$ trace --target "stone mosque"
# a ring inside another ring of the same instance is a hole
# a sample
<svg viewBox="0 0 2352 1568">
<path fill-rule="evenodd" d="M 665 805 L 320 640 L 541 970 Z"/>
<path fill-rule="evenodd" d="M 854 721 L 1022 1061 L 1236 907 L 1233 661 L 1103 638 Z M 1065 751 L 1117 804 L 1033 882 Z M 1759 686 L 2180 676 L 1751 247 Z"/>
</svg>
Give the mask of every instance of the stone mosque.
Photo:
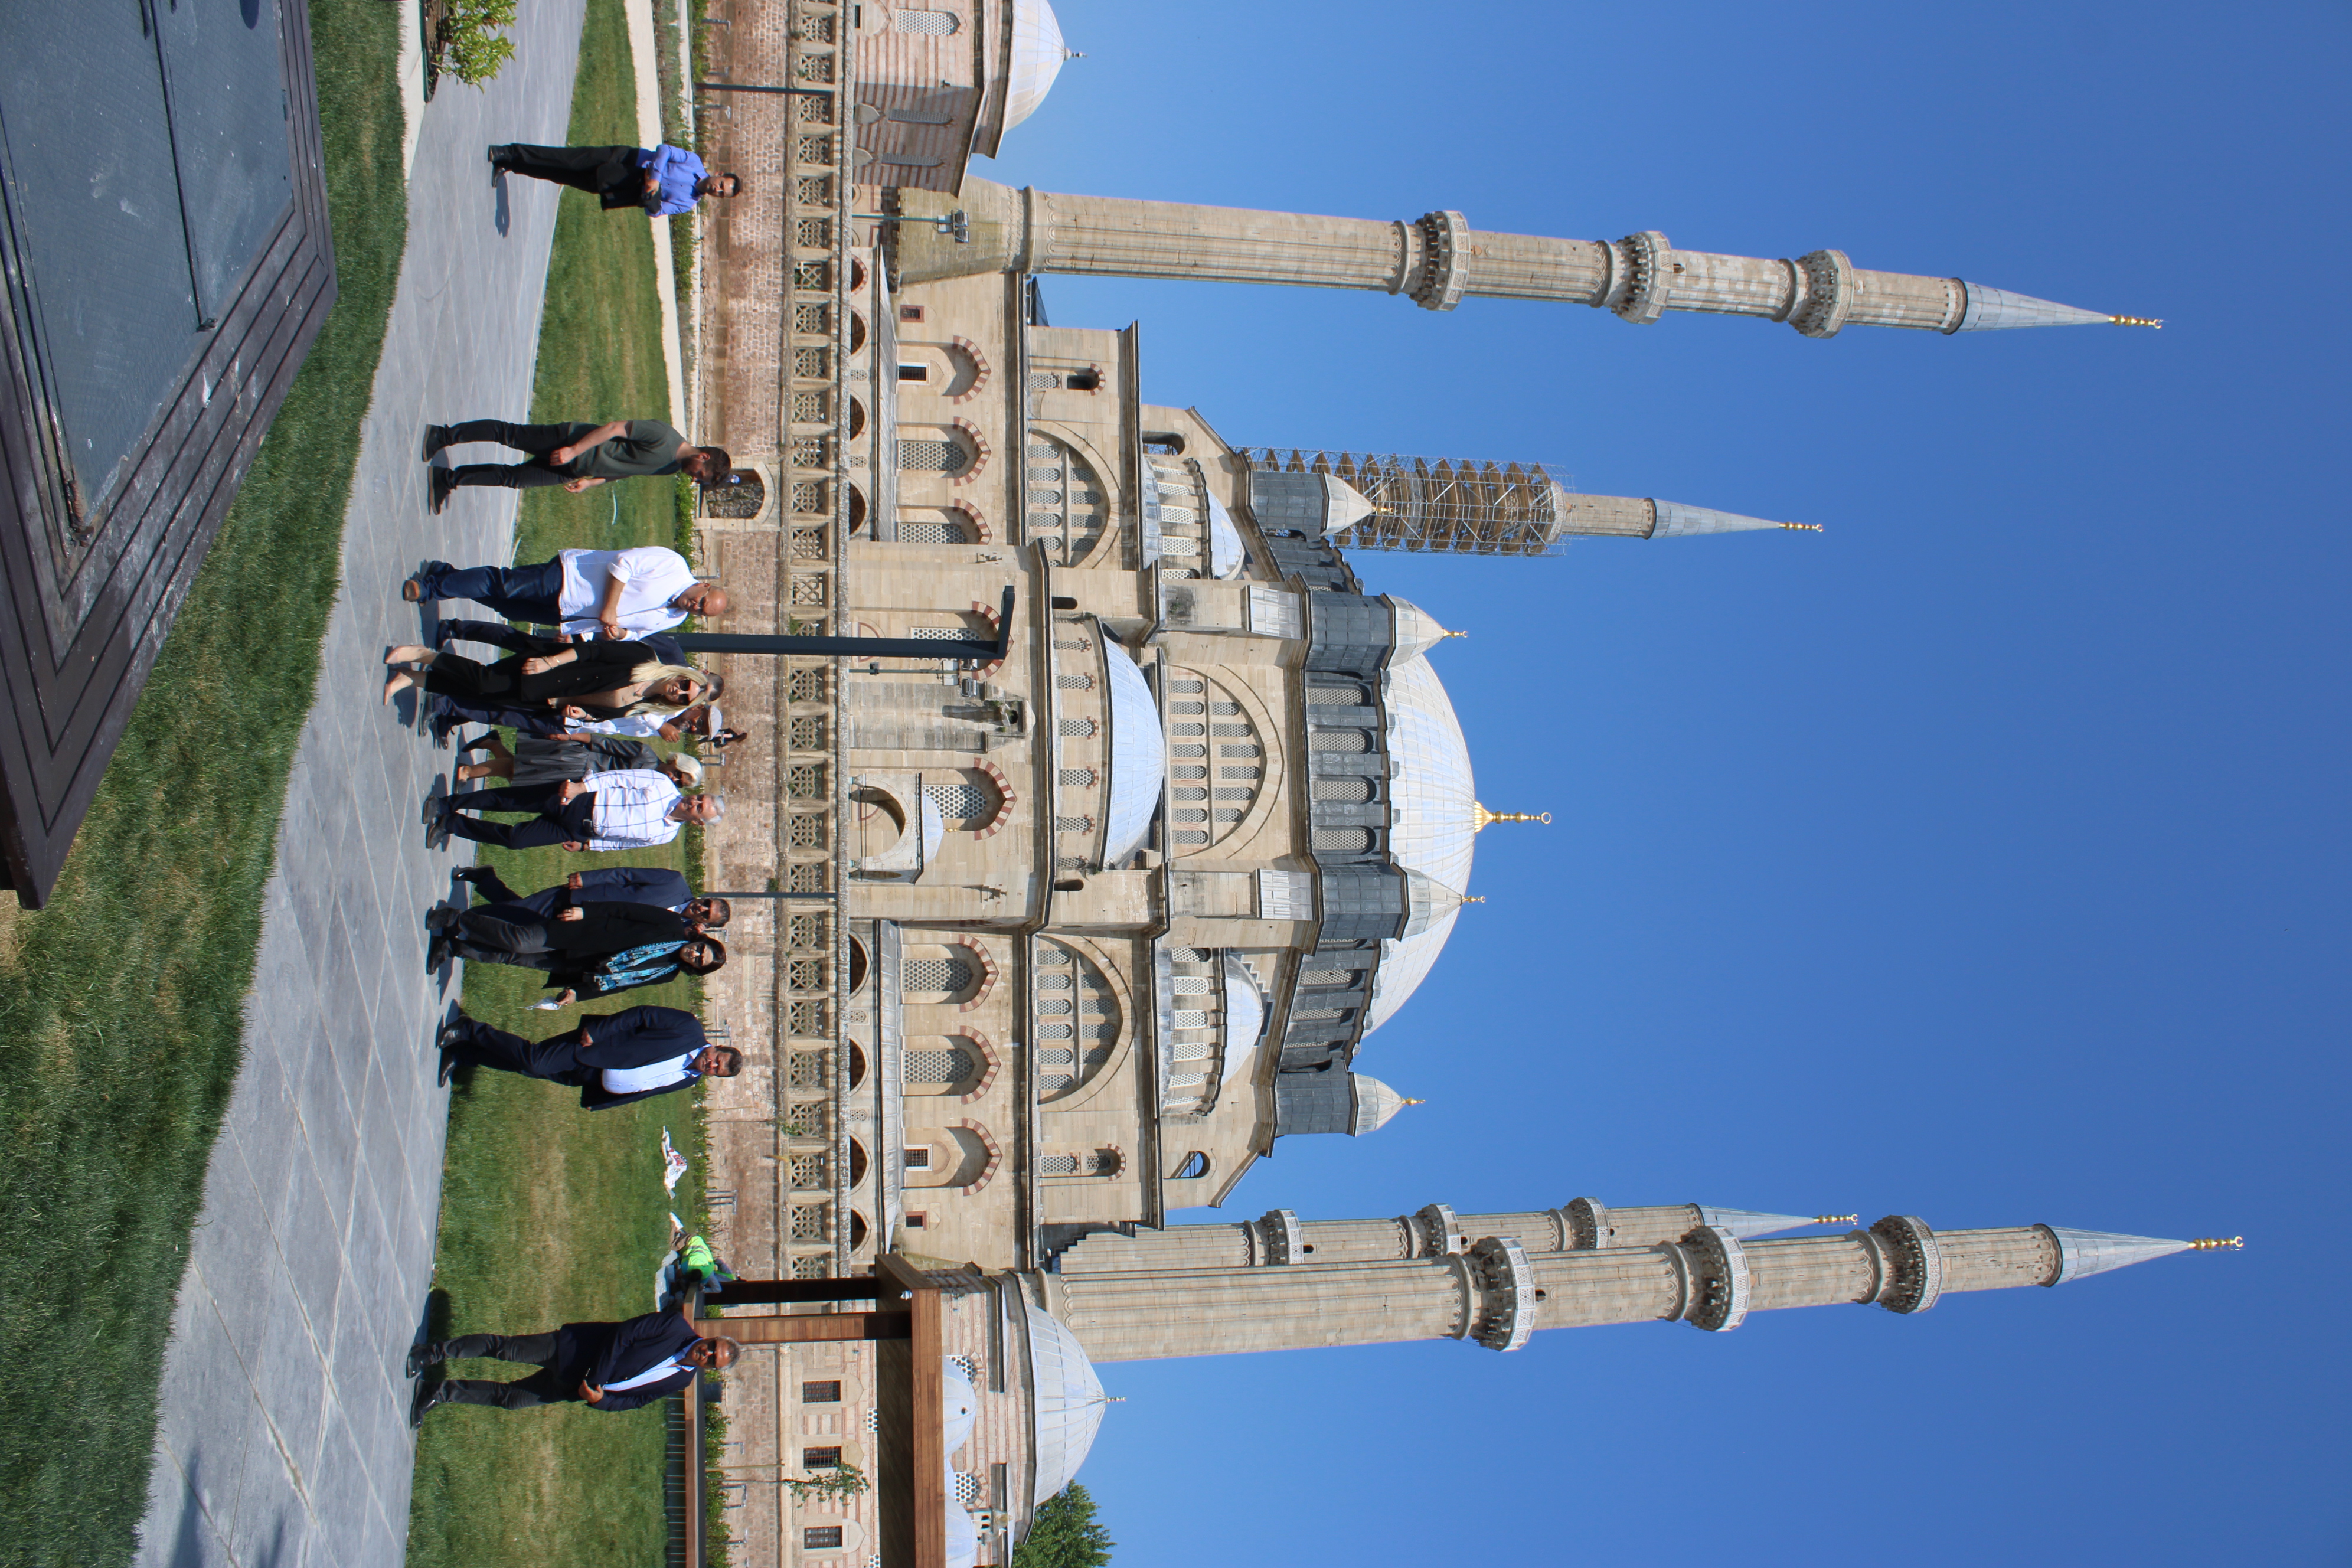
<svg viewBox="0 0 2352 1568">
<path fill-rule="evenodd" d="M 1070 55 L 1046 0 L 764 0 L 710 34 L 709 77 L 793 87 L 704 107 L 705 156 L 747 175 L 748 194 L 706 217 L 694 433 L 739 455 L 738 484 L 707 492 L 697 563 L 735 594 L 728 631 L 824 631 L 907 638 L 992 637 L 1013 589 L 1008 657 L 988 668 L 904 659 L 728 660 L 730 816 L 707 839 L 711 883 L 786 895 L 740 913 L 707 1012 L 754 1064 L 709 1091 L 713 1241 L 742 1274 L 807 1278 L 860 1273 L 894 1248 L 948 1280 L 951 1563 L 1004 1563 L 1035 1510 L 1076 1474 L 1107 1408 L 1096 1363 L 1449 1336 L 1513 1351 L 1537 1329 L 1661 1320 L 1730 1331 L 1751 1310 L 1849 1301 L 1925 1311 L 1942 1293 L 2063 1281 L 2204 1245 L 2050 1227 L 1936 1232 L 1918 1218 L 1774 1215 L 1693 1205 L 1614 1208 L 1587 1196 L 1521 1213 L 1314 1220 L 1279 1209 L 1244 1223 L 1169 1226 L 1170 1210 L 1218 1205 L 1280 1137 L 1372 1134 L 1412 1102 L 1360 1067 L 1370 1040 L 1435 965 L 1467 901 L 1480 833 L 1523 818 L 1486 809 L 1441 672 L 1447 628 L 1358 574 L 1387 550 L 1539 556 L 1583 535 L 1655 540 L 1793 526 L 1668 500 L 1580 495 L 1540 465 L 1247 447 L 1192 411 L 1145 403 L 1139 332 L 1048 324 L 1033 277 L 1072 272 L 1362 289 L 1444 311 L 1477 296 L 1580 302 L 1640 325 L 1672 309 L 1771 319 L 1815 339 L 1865 326 L 1958 331 L 2134 321 L 1963 281 L 1868 270 L 1832 249 L 1785 261 L 1683 250 L 1654 231 L 1601 243 L 1483 232 L 1452 211 L 1403 221 L 1341 219 L 1009 190 L 966 172 L 1039 106 Z M 761 1477 L 859 1462 L 875 1427 L 872 1348 L 819 1343 L 750 1357 L 723 1381 L 736 1456 Z M 794 1501 L 780 1485 L 731 1488 L 730 1525 L 744 1562 L 852 1568 L 877 1560 L 869 1496 Z"/>
</svg>

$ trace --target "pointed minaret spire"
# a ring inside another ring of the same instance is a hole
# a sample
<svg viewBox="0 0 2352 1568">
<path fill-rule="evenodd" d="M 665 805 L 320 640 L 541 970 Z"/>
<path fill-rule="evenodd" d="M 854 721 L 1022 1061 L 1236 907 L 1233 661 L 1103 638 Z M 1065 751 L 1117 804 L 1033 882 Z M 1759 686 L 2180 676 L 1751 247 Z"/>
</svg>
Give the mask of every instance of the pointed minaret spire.
<svg viewBox="0 0 2352 1568">
<path fill-rule="evenodd" d="M 1576 537 L 1663 539 L 1766 530 L 1822 531 L 1819 524 L 1762 519 L 1655 499 L 1586 495 L 1571 490 L 1550 466 L 1282 447 L 1258 447 L 1242 453 L 1251 467 L 1248 500 L 1255 518 L 1265 530 L 1329 533 L 1349 550 L 1514 555 L 1558 554 Z"/>
<path fill-rule="evenodd" d="M 2216 1238 L 2190 1241 L 2086 1231 L 2063 1227 L 2045 1226 L 2060 1251 L 2060 1265 L 2053 1277 L 2041 1282 L 2052 1286 L 2190 1250 L 2213 1250 Z"/>
<path fill-rule="evenodd" d="M 1632 324 L 1654 323 L 1669 310 L 1783 321 L 1805 336 L 1829 339 L 1851 324 L 1902 327 L 1946 332 L 2094 323 L 2158 325 L 2155 321 L 2079 309 L 1959 279 L 1863 269 L 1836 249 L 1777 260 L 1678 248 L 1660 231 L 1643 231 L 1612 242 L 1474 231 L 1459 211 L 1433 211 L 1410 222 L 1355 219 L 1015 190 L 967 174 L 958 194 L 900 190 L 903 220 L 884 229 L 898 273 L 908 284 L 985 273 L 1056 273 L 1327 287 L 1403 294 L 1423 308 L 1444 311 L 1476 296 L 1574 303 L 1605 309 Z M 953 208 L 967 214 L 969 228 L 950 233 L 940 225 Z"/>
</svg>

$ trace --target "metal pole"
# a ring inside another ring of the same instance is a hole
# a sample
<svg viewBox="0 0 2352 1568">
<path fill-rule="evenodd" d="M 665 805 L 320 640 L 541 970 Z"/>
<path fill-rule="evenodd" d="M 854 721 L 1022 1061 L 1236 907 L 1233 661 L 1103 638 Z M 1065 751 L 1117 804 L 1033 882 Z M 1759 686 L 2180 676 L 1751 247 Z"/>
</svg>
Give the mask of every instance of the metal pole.
<svg viewBox="0 0 2352 1568">
<path fill-rule="evenodd" d="M 735 83 L 719 80 L 698 80 L 693 84 L 697 90 L 725 91 L 744 91 L 780 95 L 832 96 L 837 89 L 834 88 L 792 87 Z"/>
<path fill-rule="evenodd" d="M 845 656 L 872 658 L 895 658 L 981 663 L 997 663 L 1007 658 L 1016 589 L 1008 584 L 1003 591 L 996 638 L 986 643 L 974 639 L 929 639 L 844 637 L 751 635 L 700 633 L 677 635 L 674 639 L 685 651 L 764 654 L 773 656 Z"/>
</svg>

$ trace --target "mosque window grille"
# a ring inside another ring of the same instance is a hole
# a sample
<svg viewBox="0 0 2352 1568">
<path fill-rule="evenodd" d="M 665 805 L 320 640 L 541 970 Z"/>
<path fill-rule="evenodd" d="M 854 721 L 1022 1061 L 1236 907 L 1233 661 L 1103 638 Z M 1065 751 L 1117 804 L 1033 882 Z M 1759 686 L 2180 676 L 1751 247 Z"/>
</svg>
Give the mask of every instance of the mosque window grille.
<svg viewBox="0 0 2352 1568">
<path fill-rule="evenodd" d="M 1176 722 L 1170 725 L 1170 732 L 1175 736 L 1184 738 L 1198 738 L 1206 734 L 1206 726 L 1197 722 Z"/>
<path fill-rule="evenodd" d="M 971 456 L 960 442 L 950 439 L 928 437 L 900 438 L 898 444 L 898 468 L 906 472 L 961 473 L 970 465 Z"/>
<path fill-rule="evenodd" d="M 823 862 L 802 862 L 788 867 L 785 890 L 797 893 L 823 892 L 826 890 L 826 868 Z"/>
<path fill-rule="evenodd" d="M 1091 650 L 1093 645 L 1090 639 L 1083 637 L 1055 638 L 1053 647 L 1059 651 L 1083 652 Z"/>
<path fill-rule="evenodd" d="M 844 1526 L 803 1526 L 803 1550 L 837 1550 L 843 1546 Z"/>
<path fill-rule="evenodd" d="M 799 56 L 794 62 L 794 76 L 800 81 L 824 85 L 835 80 L 835 57 L 828 53 L 806 53 Z"/>
<path fill-rule="evenodd" d="M 812 1447 L 802 1449 L 802 1468 L 805 1470 L 840 1468 L 843 1451 L 839 1447 Z"/>
<path fill-rule="evenodd" d="M 793 330 L 801 332 L 819 334 L 829 334 L 831 331 L 831 314 L 829 305 L 823 303 L 807 302 L 795 305 L 793 316 Z"/>
<path fill-rule="evenodd" d="M 831 1259 L 824 1256 L 799 1256 L 792 1260 L 792 1278 L 803 1279 L 824 1279 L 831 1277 Z"/>
<path fill-rule="evenodd" d="M 1172 776 L 1180 782 L 1193 783 L 1206 780 L 1209 773 L 1205 767 L 1190 763 L 1175 767 Z"/>
<path fill-rule="evenodd" d="M 1257 767 L 1239 766 L 1222 766 L 1218 771 L 1218 778 L 1231 781 L 1244 781 L 1253 784 L 1258 783 L 1263 778 L 1263 770 Z"/>
<path fill-rule="evenodd" d="M 1173 836 L 1174 843 L 1182 847 L 1203 847 L 1211 843 L 1210 835 L 1204 830 L 1185 829 L 1177 831 Z"/>
<path fill-rule="evenodd" d="M 1360 984 L 1365 976 L 1365 971 L 1341 968 L 1319 968 L 1302 971 L 1299 984 L 1306 987 L 1353 987 Z"/>
<path fill-rule="evenodd" d="M 793 1035 L 806 1037 L 821 1037 L 826 1033 L 825 1021 L 826 1005 L 823 999 L 795 1000 L 789 1005 L 788 1028 Z"/>
<path fill-rule="evenodd" d="M 792 718 L 789 725 L 788 742 L 791 749 L 798 751 L 820 751 L 824 749 L 825 721 L 822 716 L 803 715 Z"/>
<path fill-rule="evenodd" d="M 842 1384 L 838 1380 L 802 1381 L 800 1400 L 804 1404 L 829 1404 L 841 1402 Z"/>
<path fill-rule="evenodd" d="M 788 841 L 793 847 L 809 848 L 824 847 L 825 841 L 824 821 L 822 815 L 817 813 L 793 814 L 788 819 Z"/>
<path fill-rule="evenodd" d="M 831 276 L 830 263 L 821 259 L 794 263 L 793 287 L 798 289 L 824 291 L 829 289 Z M 794 188 L 796 200 L 803 205 L 830 206 L 833 197 L 832 180 L 828 175 L 797 179 Z"/>
<path fill-rule="evenodd" d="M 960 28 L 960 19 L 954 13 L 933 9 L 902 9 L 894 12 L 892 18 L 893 30 L 899 33 L 940 37 L 954 35 Z"/>
<path fill-rule="evenodd" d="M 830 441 L 823 436 L 803 436 L 793 437 L 790 448 L 790 460 L 793 466 L 802 468 L 824 468 L 830 465 Z"/>
<path fill-rule="evenodd" d="M 831 93 L 800 95 L 796 100 L 794 118 L 803 124 L 824 126 L 833 125 L 835 118 Z"/>
<path fill-rule="evenodd" d="M 905 1080 L 908 1085 L 927 1087 L 958 1085 L 977 1076 L 973 1055 L 961 1046 L 942 1048 L 923 1048 L 906 1051 L 903 1058 Z"/>
<path fill-rule="evenodd" d="M 1204 803 L 1210 798 L 1208 789 L 1201 787 L 1178 787 L 1173 792 L 1173 800 L 1185 804 Z M 1204 820 L 1197 813 L 1184 820 Z"/>
<path fill-rule="evenodd" d="M 934 544 L 955 544 L 973 542 L 968 525 L 961 521 L 902 520 L 898 526 L 898 538 L 903 542 Z"/>
<path fill-rule="evenodd" d="M 1044 991 L 1069 991 L 1075 988 L 1075 980 L 1073 975 L 1066 972 L 1041 969 L 1035 983 L 1037 989 Z"/>
<path fill-rule="evenodd" d="M 1173 1026 L 1180 1029 L 1188 1028 L 1204 1028 L 1210 1026 L 1212 1016 L 1204 1010 L 1177 1010 L 1172 1013 Z"/>
<path fill-rule="evenodd" d="M 1214 790 L 1213 798 L 1219 801 L 1245 803 L 1254 799 L 1256 793 L 1253 788 L 1239 786 L 1221 786 Z"/>
<path fill-rule="evenodd" d="M 1213 736 L 1219 739 L 1244 739 L 1251 737 L 1253 733 L 1252 727 L 1247 722 L 1213 724 L 1210 727 Z"/>
<path fill-rule="evenodd" d="M 788 700 L 792 701 L 817 701 L 824 700 L 824 671 L 818 668 L 804 668 L 792 671 L 788 679 Z"/>
<path fill-rule="evenodd" d="M 1171 679 L 1170 689 L 1171 692 L 1183 695 L 1199 695 L 1205 690 L 1205 682 L 1201 677 L 1185 674 L 1181 674 Z"/>
<path fill-rule="evenodd" d="M 1223 744 L 1217 748 L 1218 757 L 1227 759 L 1253 759 L 1263 755 L 1262 748 L 1254 744 Z"/>
<path fill-rule="evenodd" d="M 925 793 L 949 823 L 962 826 L 983 822 L 996 815 L 997 802 L 993 791 L 976 783 L 955 781 L 926 784 Z"/>
<path fill-rule="evenodd" d="M 879 1422 L 878 1409 L 867 1409 L 865 1417 L 865 1428 L 870 1436 L 878 1433 Z"/>
<path fill-rule="evenodd" d="M 1200 701 L 1178 700 L 1169 703 L 1169 711 L 1173 717 L 1200 717 L 1205 713 L 1205 705 Z"/>
<path fill-rule="evenodd" d="M 956 1472 L 955 1477 L 955 1493 L 959 1506 L 970 1510 L 978 1504 L 982 1495 L 982 1485 L 978 1476 L 966 1472 Z M 905 12 L 898 15 L 903 19 Z"/>
<path fill-rule="evenodd" d="M 825 379 L 829 376 L 830 354 L 826 349 L 820 347 L 804 347 L 794 350 L 793 375 L 806 379 Z"/>
<path fill-rule="evenodd" d="M 1044 542 L 1052 555 L 1066 563 L 1079 561 L 1093 552 L 1106 530 L 1109 514 L 1103 484 L 1092 467 L 1074 450 L 1050 437 L 1032 441 L 1028 447 L 1026 527 L 1033 541 Z"/>
<path fill-rule="evenodd" d="M 796 153 L 799 161 L 805 163 L 832 163 L 834 156 L 834 138 L 830 135 L 804 135 L 797 138 Z"/>
<path fill-rule="evenodd" d="M 1097 786 L 1097 775 L 1094 769 L 1061 769 L 1057 773 L 1057 784 L 1063 788 L 1091 788 Z"/>
<path fill-rule="evenodd" d="M 793 26 L 793 36 L 803 41 L 828 44 L 835 42 L 835 17 L 831 12 L 803 15 L 795 20 Z"/>
<path fill-rule="evenodd" d="M 820 1051 L 802 1051 L 790 1054 L 788 1069 L 788 1085 L 795 1089 L 817 1089 L 827 1087 L 830 1053 Z"/>
<path fill-rule="evenodd" d="M 789 960 L 786 983 L 791 990 L 800 992 L 824 991 L 825 984 L 825 963 L 822 957 L 803 957 Z"/>
<path fill-rule="evenodd" d="M 824 423 L 828 417 L 829 396 L 824 391 L 809 390 L 793 393 L 791 401 L 792 419 L 797 423 Z"/>
<path fill-rule="evenodd" d="M 1096 819 L 1090 816 L 1056 816 L 1055 820 L 1056 832 L 1067 833 L 1090 834 L 1095 830 Z"/>
<path fill-rule="evenodd" d="M 826 794 L 825 767 L 821 763 L 793 763 L 786 767 L 786 793 L 789 798 L 803 800 L 817 800 L 824 798 Z"/>
<path fill-rule="evenodd" d="M 820 562 L 831 554 L 825 532 L 822 528 L 801 527 L 791 530 L 789 554 L 793 561 Z"/>
<path fill-rule="evenodd" d="M 929 380 L 929 368 L 927 363 L 902 362 L 897 367 L 897 381 L 924 383 Z"/>
<path fill-rule="evenodd" d="M 1355 827 L 1317 827 L 1311 833 L 1311 848 L 1318 853 L 1350 855 L 1369 852 L 1372 847 L 1372 832 L 1369 829 Z"/>
<path fill-rule="evenodd" d="M 1060 721 L 1058 724 L 1058 733 L 1065 738 L 1079 738 L 1089 737 L 1096 733 L 1096 721 L 1090 718 L 1066 719 Z"/>
<path fill-rule="evenodd" d="M 790 506 L 794 513 L 803 515 L 821 515 L 827 511 L 827 483 L 823 480 L 794 480 L 790 485 Z"/>
<path fill-rule="evenodd" d="M 1210 994 L 1214 990 L 1214 982 L 1211 976 L 1203 974 L 1177 974 L 1171 977 L 1171 990 L 1172 994 Z"/>
<path fill-rule="evenodd" d="M 936 994 L 952 995 L 964 992 L 972 985 L 974 973 L 972 965 L 965 960 L 950 958 L 925 958 L 908 961 L 904 966 L 904 990 L 910 994 Z"/>
<path fill-rule="evenodd" d="M 1078 1157 L 1072 1153 L 1054 1153 L 1042 1156 L 1038 1162 L 1039 1174 L 1049 1176 L 1066 1176 L 1076 1174 L 1078 1169 Z"/>
<path fill-rule="evenodd" d="M 1042 998 L 1035 1005 L 1036 1011 L 1041 1016 L 1051 1017 L 1067 1016 L 1074 1012 L 1073 1003 L 1068 998 Z"/>
<path fill-rule="evenodd" d="M 902 1164 L 908 1169 L 929 1170 L 932 1165 L 932 1146 L 929 1143 L 902 1147 Z"/>
<path fill-rule="evenodd" d="M 794 226 L 794 242 L 796 246 L 806 248 L 829 248 L 831 242 L 831 224 L 827 219 L 817 217 L 806 217 L 796 220 Z M 796 374 L 821 374 L 797 370 Z"/>
<path fill-rule="evenodd" d="M 1319 801 L 1350 804 L 1370 803 L 1374 797 L 1374 782 L 1367 777 L 1317 778 L 1312 784 L 1312 799 Z"/>
<path fill-rule="evenodd" d="M 812 948 L 827 945 L 827 923 L 824 916 L 818 914 L 797 914 L 790 917 L 787 931 L 788 945 L 796 948 Z"/>
<path fill-rule="evenodd" d="M 794 1205 L 791 1210 L 790 1235 L 792 1239 L 802 1241 L 826 1241 L 832 1238 L 832 1210 L 830 1205 Z"/>
<path fill-rule="evenodd" d="M 1307 1008 L 1294 1010 L 1290 1016 L 1293 1022 L 1334 1021 L 1348 1017 L 1349 1013 L 1348 1009 Z"/>
<path fill-rule="evenodd" d="M 1318 729 L 1312 730 L 1310 736 L 1310 751 L 1336 754 L 1366 754 L 1371 750 L 1370 734 L 1365 731 L 1350 729 Z"/>
<path fill-rule="evenodd" d="M 1056 676 L 1056 689 L 1062 690 L 1091 690 L 1095 684 L 1094 678 L 1088 674 L 1066 674 Z"/>
<path fill-rule="evenodd" d="M 1039 371 L 1031 373 L 1028 383 L 1030 391 L 1042 391 L 1059 387 L 1062 384 L 1062 377 L 1056 373 Z"/>
<path fill-rule="evenodd" d="M 803 1189 L 823 1191 L 831 1188 L 829 1157 L 822 1152 L 792 1155 L 790 1165 L 790 1177 L 793 1186 Z"/>
<path fill-rule="evenodd" d="M 1069 951 L 1055 945 L 1048 944 L 1039 950 L 1036 959 L 1038 964 L 1045 967 L 1064 968 L 1074 967 L 1074 959 Z"/>
</svg>

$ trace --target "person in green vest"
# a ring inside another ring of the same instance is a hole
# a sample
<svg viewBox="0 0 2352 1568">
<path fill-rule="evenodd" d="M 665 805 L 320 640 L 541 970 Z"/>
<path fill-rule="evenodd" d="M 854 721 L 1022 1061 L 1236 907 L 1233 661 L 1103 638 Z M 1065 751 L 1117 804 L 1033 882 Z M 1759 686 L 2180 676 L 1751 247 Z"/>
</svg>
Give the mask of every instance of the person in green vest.
<svg viewBox="0 0 2352 1568">
<path fill-rule="evenodd" d="M 440 514 L 456 489 L 467 487 L 534 488 L 560 484 L 575 494 L 616 479 L 686 473 L 706 486 L 726 483 L 734 465 L 723 447 L 693 445 L 667 422 L 648 419 L 615 421 L 595 426 L 578 422 L 529 426 L 483 418 L 449 426 L 428 426 L 423 453 L 427 461 L 452 446 L 471 443 L 493 443 L 532 455 L 520 463 L 477 463 L 431 471 L 431 511 Z"/>
</svg>

